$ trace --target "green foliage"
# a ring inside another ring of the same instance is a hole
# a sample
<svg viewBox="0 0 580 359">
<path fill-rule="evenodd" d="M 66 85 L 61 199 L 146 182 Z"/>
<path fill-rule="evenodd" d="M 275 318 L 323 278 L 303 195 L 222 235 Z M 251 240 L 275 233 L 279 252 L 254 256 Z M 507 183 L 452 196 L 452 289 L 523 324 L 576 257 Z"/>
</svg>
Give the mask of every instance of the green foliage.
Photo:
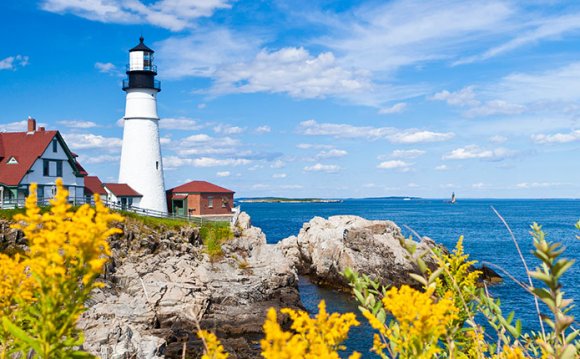
<svg viewBox="0 0 580 359">
<path fill-rule="evenodd" d="M 228 222 L 211 222 L 203 225 L 200 229 L 200 235 L 206 251 L 210 257 L 215 258 L 220 257 L 223 253 L 222 248 L 222 244 L 233 236 Z"/>
<path fill-rule="evenodd" d="M 147 226 L 154 229 L 163 229 L 167 228 L 172 229 L 178 229 L 185 226 L 194 224 L 194 222 L 190 222 L 184 219 L 174 218 L 166 218 L 146 216 L 140 215 L 133 212 L 125 211 L 117 211 L 122 215 L 127 218 L 131 218 L 142 223 Z"/>
<path fill-rule="evenodd" d="M 418 251 L 417 246 L 411 239 L 402 238 L 401 243 L 421 273 L 412 275 L 430 297 L 430 301 L 421 298 L 419 293 L 407 287 L 399 292 L 394 288 L 386 290 L 376 281 L 347 269 L 344 274 L 353 289 L 353 295 L 360 305 L 359 307 L 373 328 L 377 330 L 372 350 L 384 358 L 537 358 L 571 359 L 579 357 L 580 343 L 577 338 L 580 331 L 571 327 L 575 319 L 569 315 L 572 299 L 565 299 L 560 278 L 575 262 L 561 257 L 565 250 L 560 243 L 548 242 L 540 226 L 534 222 L 531 233 L 535 249 L 533 253 L 540 261 L 540 266 L 528 274 L 542 285 L 527 286 L 518 282 L 532 296 L 543 302 L 550 309 L 551 316 L 542 313 L 541 318 L 552 330 L 548 333 L 523 333 L 521 321 L 516 319 L 513 311 L 506 316 L 502 312 L 500 300 L 490 297 L 486 288 L 477 288 L 476 283 L 479 273 L 470 269 L 475 262 L 468 260 L 468 255 L 464 254 L 461 237 L 451 255 L 438 250 Z M 497 339 L 492 341 L 482 325 L 474 320 L 476 316 L 482 316 L 494 331 Z M 447 301 L 446 311 L 440 310 L 438 315 L 449 320 L 442 325 L 433 321 L 437 306 Z M 438 267 L 432 270 L 427 267 L 423 258 L 428 254 L 438 259 Z M 407 343 L 421 343 L 422 351 L 409 354 Z M 426 332 L 439 335 L 436 346 L 424 340 Z M 432 315 L 420 316 L 425 306 L 432 306 Z M 386 314 L 394 315 L 394 319 L 386 323 Z M 580 220 L 575 226 L 580 231 Z"/>
</svg>

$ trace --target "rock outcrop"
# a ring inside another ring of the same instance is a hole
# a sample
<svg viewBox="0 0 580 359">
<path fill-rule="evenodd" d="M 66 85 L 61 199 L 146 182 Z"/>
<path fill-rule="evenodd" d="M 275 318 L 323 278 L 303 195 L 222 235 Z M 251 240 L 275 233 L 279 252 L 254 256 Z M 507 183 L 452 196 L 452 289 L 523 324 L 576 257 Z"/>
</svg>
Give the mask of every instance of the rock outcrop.
<svg viewBox="0 0 580 359">
<path fill-rule="evenodd" d="M 211 259 L 202 249 L 196 229 L 186 227 L 178 231 L 162 231 L 148 228 L 130 219 L 123 227 L 124 234 L 112 240 L 113 257 L 106 276 L 106 287 L 95 293 L 87 311 L 78 323 L 85 333 L 85 350 L 107 358 L 181 358 L 184 344 L 189 357 L 200 353 L 201 343 L 195 335 L 198 326 L 215 332 L 233 358 L 252 358 L 258 356 L 259 348 L 256 343 L 261 336 L 266 310 L 271 307 L 302 307 L 297 288 L 297 275 L 279 249 L 267 244 L 263 232 L 249 224 L 249 217 L 243 216 L 247 221 L 238 227 L 237 236 L 223 244 L 223 256 Z"/>
<path fill-rule="evenodd" d="M 386 285 L 417 284 L 407 273 L 418 271 L 415 265 L 410 259 L 407 252 L 401 245 L 398 239 L 402 236 L 400 228 L 392 221 L 372 221 L 356 216 L 332 216 L 327 219 L 316 217 L 304 224 L 298 235 L 289 237 L 281 241 L 278 246 L 291 261 L 299 273 L 308 275 L 316 283 L 338 288 L 347 288 L 348 284 L 341 274 L 347 267 L 380 280 Z M 436 245 L 431 239 L 424 237 L 418 245 L 419 252 Z M 430 259 L 426 257 L 427 264 L 435 265 Z"/>
</svg>

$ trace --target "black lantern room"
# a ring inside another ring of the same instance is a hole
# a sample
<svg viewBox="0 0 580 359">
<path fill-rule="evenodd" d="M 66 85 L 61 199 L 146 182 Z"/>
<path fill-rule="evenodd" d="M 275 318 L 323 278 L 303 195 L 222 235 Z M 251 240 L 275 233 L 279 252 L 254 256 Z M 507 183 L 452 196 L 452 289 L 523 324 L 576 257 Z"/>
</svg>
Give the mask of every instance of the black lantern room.
<svg viewBox="0 0 580 359">
<path fill-rule="evenodd" d="M 130 59 L 126 69 L 127 79 L 123 80 L 123 90 L 126 91 L 132 89 L 152 89 L 160 91 L 160 82 L 154 79 L 157 74 L 157 68 L 153 63 L 154 55 L 154 51 L 144 44 L 144 39 L 141 35 L 140 39 L 140 43 L 129 51 Z"/>
</svg>

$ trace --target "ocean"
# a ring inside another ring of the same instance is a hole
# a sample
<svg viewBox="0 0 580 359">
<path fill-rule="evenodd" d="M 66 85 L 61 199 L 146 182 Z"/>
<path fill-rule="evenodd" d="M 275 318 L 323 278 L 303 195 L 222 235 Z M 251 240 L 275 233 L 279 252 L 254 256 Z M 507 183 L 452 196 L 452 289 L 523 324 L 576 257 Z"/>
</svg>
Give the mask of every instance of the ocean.
<svg viewBox="0 0 580 359">
<path fill-rule="evenodd" d="M 423 236 L 427 236 L 451 249 L 463 234 L 465 251 L 470 254 L 470 259 L 498 265 L 520 280 L 527 282 L 523 265 L 507 230 L 492 210 L 492 206 L 503 216 L 513 231 L 530 269 L 539 265 L 539 261 L 531 254 L 533 248 L 530 227 L 533 222 L 541 224 L 549 240 L 562 242 L 567 248 L 565 256 L 577 261 L 562 279 L 565 287 L 565 297 L 580 300 L 580 241 L 575 237 L 580 234 L 573 226 L 580 218 L 580 200 L 569 200 L 473 199 L 459 200 L 453 205 L 444 200 L 430 199 L 350 199 L 335 203 L 242 203 L 240 208 L 251 216 L 253 225 L 261 228 L 266 235 L 268 243 L 276 243 L 286 237 L 298 234 L 304 223 L 317 216 L 326 218 L 335 215 L 355 215 L 374 220 L 392 220 L 401 227 L 405 235 L 411 235 L 406 226 Z M 539 325 L 532 297 L 503 274 L 504 282 L 490 288 L 493 296 L 501 299 L 504 314 L 515 311 L 516 318 L 521 319 L 524 331 L 539 330 Z M 329 311 L 344 312 L 349 311 L 358 312 L 356 302 L 348 295 L 312 285 L 307 278 L 301 278 L 299 287 L 303 303 L 309 312 L 316 313 L 318 302 L 325 299 Z M 346 344 L 350 350 L 358 350 L 365 357 L 372 357 L 368 351 L 372 344 L 372 330 L 367 324 L 353 329 Z M 571 312 L 579 319 L 580 308 L 576 306 Z M 359 321 L 364 324 L 365 319 L 360 316 Z"/>
</svg>

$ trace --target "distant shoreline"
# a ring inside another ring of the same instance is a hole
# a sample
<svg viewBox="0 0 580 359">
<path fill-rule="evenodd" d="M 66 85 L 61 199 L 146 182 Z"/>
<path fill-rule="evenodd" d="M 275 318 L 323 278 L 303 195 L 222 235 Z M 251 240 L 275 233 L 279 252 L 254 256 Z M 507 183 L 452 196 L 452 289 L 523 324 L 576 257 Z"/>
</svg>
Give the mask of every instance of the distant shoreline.
<svg viewBox="0 0 580 359">
<path fill-rule="evenodd" d="M 237 200 L 237 202 L 244 203 L 339 203 L 343 201 L 342 199 L 331 199 L 309 198 L 246 198 Z"/>
</svg>

